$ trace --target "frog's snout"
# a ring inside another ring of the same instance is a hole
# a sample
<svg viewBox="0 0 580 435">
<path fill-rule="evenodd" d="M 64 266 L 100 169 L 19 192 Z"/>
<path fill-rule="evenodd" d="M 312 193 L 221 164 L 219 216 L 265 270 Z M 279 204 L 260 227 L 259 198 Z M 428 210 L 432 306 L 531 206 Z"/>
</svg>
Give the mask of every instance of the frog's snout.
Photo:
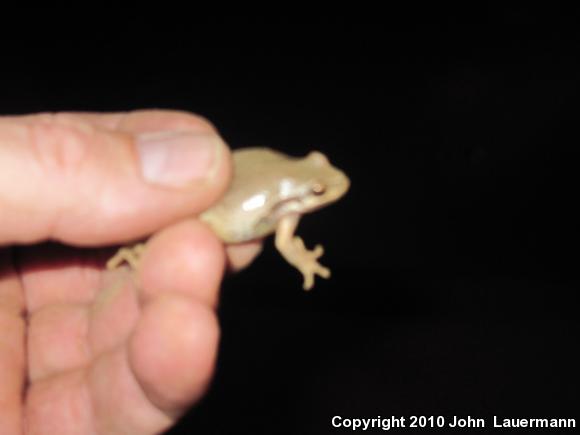
<svg viewBox="0 0 580 435">
<path fill-rule="evenodd" d="M 340 170 L 336 169 L 336 174 L 332 177 L 331 186 L 331 192 L 332 196 L 331 200 L 337 200 L 347 193 L 350 187 L 350 181 L 348 177 Z"/>
</svg>

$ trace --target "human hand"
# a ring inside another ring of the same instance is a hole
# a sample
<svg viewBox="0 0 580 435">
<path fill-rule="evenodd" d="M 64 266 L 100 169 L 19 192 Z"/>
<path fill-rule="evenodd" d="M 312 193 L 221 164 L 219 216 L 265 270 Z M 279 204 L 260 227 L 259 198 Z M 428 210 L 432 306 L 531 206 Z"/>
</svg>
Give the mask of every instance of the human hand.
<svg viewBox="0 0 580 435">
<path fill-rule="evenodd" d="M 214 367 L 219 331 L 215 310 L 226 257 L 222 245 L 204 225 L 194 219 L 178 221 L 203 211 L 223 193 L 229 180 L 231 169 L 228 149 L 208 122 L 187 113 L 164 111 L 143 111 L 120 114 L 69 114 L 0 117 L 0 429 L 6 434 L 156 434 L 170 427 L 183 412 L 205 392 Z M 113 251 L 96 247 L 124 243 L 166 227 L 151 239 L 135 275 L 124 269 L 104 271 L 104 262 Z M 256 248 L 244 249 L 237 264 L 246 264 L 257 252 Z"/>
</svg>

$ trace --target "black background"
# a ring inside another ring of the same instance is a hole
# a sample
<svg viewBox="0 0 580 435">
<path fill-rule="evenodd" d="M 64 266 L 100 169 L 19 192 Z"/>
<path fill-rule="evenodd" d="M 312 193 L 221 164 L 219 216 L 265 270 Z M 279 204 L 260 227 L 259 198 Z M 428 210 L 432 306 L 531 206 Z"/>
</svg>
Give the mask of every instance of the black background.
<svg viewBox="0 0 580 435">
<path fill-rule="evenodd" d="M 121 18 L 116 10 L 64 10 L 59 20 L 48 19 L 41 9 L 4 17 L 16 30 L 3 27 L 0 78 L 0 114 L 66 110 L 114 111 L 141 108 L 172 108 L 196 112 L 212 120 L 232 147 L 269 145 L 296 156 L 318 148 L 351 177 L 352 189 L 343 201 L 304 218 L 298 231 L 309 246 L 322 242 L 327 249 L 322 261 L 334 271 L 331 281 L 318 280 L 314 292 L 302 292 L 300 275 L 283 261 L 268 241 L 266 251 L 249 270 L 225 279 L 220 311 L 223 333 L 217 372 L 210 393 L 171 433 L 231 434 L 246 433 L 341 433 L 330 426 L 331 416 L 356 417 L 431 415 L 486 417 L 535 418 L 578 417 L 578 234 L 579 96 L 579 14 L 554 7 L 510 9 L 504 7 L 463 10 L 418 7 L 338 16 L 293 10 L 267 16 L 212 16 L 158 5 L 154 12 L 137 8 Z"/>
</svg>

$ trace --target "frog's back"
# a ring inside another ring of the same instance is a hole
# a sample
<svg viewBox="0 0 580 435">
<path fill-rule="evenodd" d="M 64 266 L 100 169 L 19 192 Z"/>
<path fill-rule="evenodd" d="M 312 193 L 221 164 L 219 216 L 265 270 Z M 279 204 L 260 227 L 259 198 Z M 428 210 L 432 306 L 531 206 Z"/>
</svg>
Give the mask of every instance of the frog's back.
<svg viewBox="0 0 580 435">
<path fill-rule="evenodd" d="M 272 168 L 279 168 L 281 164 L 291 159 L 283 153 L 267 148 L 254 147 L 240 149 L 233 152 L 234 174 L 230 191 L 236 189 L 236 183 L 246 183 L 251 182 L 255 179 L 263 180 L 265 176 L 271 174 Z"/>
<path fill-rule="evenodd" d="M 278 185 L 275 181 L 279 176 L 280 167 L 289 161 L 288 155 L 267 148 L 244 148 L 233 152 L 233 159 L 234 173 L 229 189 L 221 200 L 200 216 L 202 220 L 209 224 L 217 235 L 224 241 L 230 243 L 238 243 L 261 237 L 273 232 L 273 227 L 259 225 L 267 211 L 272 206 L 271 201 L 276 199 Z"/>
</svg>

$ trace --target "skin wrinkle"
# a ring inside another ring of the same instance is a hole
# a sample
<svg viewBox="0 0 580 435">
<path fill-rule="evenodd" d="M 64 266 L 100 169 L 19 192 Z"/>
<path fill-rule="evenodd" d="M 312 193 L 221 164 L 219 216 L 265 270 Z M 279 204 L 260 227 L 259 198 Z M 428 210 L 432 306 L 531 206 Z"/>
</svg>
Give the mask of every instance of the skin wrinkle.
<svg viewBox="0 0 580 435">
<path fill-rule="evenodd" d="M 37 174 L 40 180 L 46 176 L 50 177 L 56 175 L 59 185 L 77 186 L 76 183 L 67 182 L 67 180 L 74 180 L 82 170 L 80 166 L 86 157 L 88 146 L 77 144 L 83 141 L 75 136 L 74 130 L 69 127 L 63 128 L 55 125 L 55 116 L 48 115 L 41 118 L 40 123 L 26 124 L 25 129 L 26 138 L 25 142 L 30 144 L 30 148 L 33 158 L 29 160 L 40 169 Z M 63 218 L 74 206 L 72 199 L 78 196 L 74 195 L 56 195 L 60 206 L 50 208 L 54 211 L 50 214 L 46 212 L 43 231 L 49 234 L 56 234 Z M 73 157 L 67 156 L 69 149 L 79 146 L 83 147 L 85 151 L 77 151 L 72 153 Z M 70 143 L 77 143 L 71 147 Z M 44 198 L 40 198 L 40 204 Z"/>
<path fill-rule="evenodd" d="M 83 316 L 85 321 L 81 322 L 82 328 L 82 332 L 75 342 L 77 346 L 80 344 L 79 348 L 82 348 L 84 363 L 76 365 L 67 369 L 57 368 L 45 373 L 33 373 L 32 371 L 33 367 L 29 367 L 29 375 L 33 381 L 40 381 L 45 379 L 49 379 L 56 374 L 71 372 L 87 366 L 94 357 L 88 340 L 89 334 L 89 322 L 88 315 L 89 305 L 82 303 L 63 303 L 46 306 L 40 309 L 31 316 L 31 323 L 35 324 L 29 327 L 30 331 L 35 332 L 34 329 L 38 327 L 39 316 L 42 319 L 41 326 L 47 321 L 41 317 L 45 314 L 43 310 L 53 310 L 59 306 L 66 308 L 75 308 L 84 310 Z M 32 347 L 38 343 L 34 342 L 31 345 Z M 43 371 L 47 371 L 45 366 Z M 31 356 L 35 353 L 30 352 Z"/>
<path fill-rule="evenodd" d="M 141 309 L 138 302 L 138 296 L 134 287 L 128 283 L 120 282 L 115 285 L 102 290 L 96 298 L 94 302 L 90 307 L 88 313 L 88 326 L 87 341 L 93 355 L 95 356 L 107 351 L 111 348 L 115 347 L 129 339 L 139 318 Z M 125 321 L 129 320 L 129 322 L 123 326 L 116 326 L 115 331 L 109 331 L 111 325 L 123 325 L 123 322 L 118 321 L 120 316 L 124 317 Z"/>
<path fill-rule="evenodd" d="M 50 221 L 49 234 L 61 234 L 61 228 L 69 225 L 70 216 L 78 205 L 70 199 L 82 197 L 82 193 L 78 190 L 83 184 L 76 181 L 85 178 L 87 170 L 87 162 L 95 157 L 91 152 L 92 132 L 94 135 L 94 128 L 84 132 L 79 131 L 80 122 L 75 125 L 66 125 L 71 121 L 62 116 L 54 115 L 44 127 L 32 124 L 30 141 L 44 172 L 48 174 L 56 174 L 59 184 L 67 187 L 63 190 L 72 192 L 68 195 L 58 195 L 59 206 Z"/>
<path fill-rule="evenodd" d="M 7 403 L 1 407 L 5 410 L 11 407 L 15 408 L 16 418 L 13 422 L 18 425 L 17 420 L 22 428 L 25 417 L 23 406 L 27 385 L 27 361 L 26 342 L 27 338 L 26 333 L 26 307 L 25 302 L 22 296 L 22 281 L 20 276 L 17 272 L 17 264 L 15 260 L 14 250 L 11 248 L 4 248 L 0 250 L 0 283 L 8 294 L 4 294 L 1 307 L 3 311 L 0 315 L 6 315 L 9 320 L 15 321 L 17 325 L 21 325 L 22 335 L 19 349 L 15 349 L 4 362 L 11 362 L 10 357 L 16 357 L 15 366 L 10 368 L 14 371 L 13 375 L 21 375 L 19 391 L 17 391 L 20 400 L 16 403 Z M 9 396 L 4 399 L 11 400 Z M 11 328 L 14 333 L 16 328 Z"/>
<path fill-rule="evenodd" d="M 41 164 L 42 172 L 46 174 L 54 173 L 69 179 L 74 179 L 82 170 L 90 150 L 91 137 L 95 133 L 93 128 L 89 131 L 82 131 L 81 124 L 68 125 L 53 121 L 44 123 L 35 123 L 26 125 L 26 143 L 30 144 L 37 161 Z"/>
<path fill-rule="evenodd" d="M 96 409 L 93 396 L 90 391 L 90 386 L 89 382 L 83 382 L 82 396 L 88 405 L 88 411 L 87 415 L 89 419 L 88 427 L 96 428 L 97 424 L 96 413 Z M 85 379 L 89 378 L 87 377 L 85 369 Z"/>
<path fill-rule="evenodd" d="M 29 316 L 44 305 L 57 303 L 81 303 L 86 304 L 91 303 L 99 289 L 98 285 L 104 261 L 102 257 L 108 251 L 93 251 L 85 250 L 75 253 L 72 248 L 57 244 L 48 243 L 38 246 L 35 251 L 30 247 L 24 247 L 16 250 L 18 257 L 18 264 L 26 264 L 26 268 L 22 268 L 19 272 L 26 301 L 26 305 Z M 66 291 L 60 291 L 61 282 L 56 287 L 53 282 L 55 274 L 64 266 L 65 270 L 59 273 L 70 283 L 84 283 L 83 291 L 70 290 Z M 53 261 L 45 261 L 44 257 L 53 258 Z M 51 282 L 51 286 L 46 285 Z"/>
<path fill-rule="evenodd" d="M 9 249 L 10 255 L 11 266 L 18 281 L 18 285 L 22 293 L 20 294 L 25 294 L 25 288 L 21 273 L 18 266 L 19 264 L 17 260 L 17 252 L 15 248 Z M 22 351 L 23 349 L 23 360 L 25 363 L 22 394 L 24 397 L 29 381 L 28 372 L 27 368 L 28 364 L 28 334 L 24 332 Z M 24 325 L 24 331 L 28 331 L 29 318 L 25 296 L 22 299 L 22 305 L 19 311 L 19 315 Z"/>
<path fill-rule="evenodd" d="M 14 276 L 17 281 L 18 288 L 22 289 L 23 287 L 22 279 L 20 273 L 16 256 L 16 250 L 13 248 L 0 248 L 0 281 L 8 276 Z M 25 318 L 26 314 L 26 307 L 25 300 L 19 297 L 19 300 L 14 302 L 9 299 L 8 302 L 4 299 L 0 300 L 1 303 L 0 308 L 4 309 L 9 308 L 7 311 L 14 310 L 13 312 L 22 317 Z"/>
<path fill-rule="evenodd" d="M 90 396 L 87 386 L 85 371 L 65 372 L 59 376 L 39 382 L 35 382 L 31 388 L 27 402 L 27 415 L 32 421 L 25 433 L 38 434 L 51 434 L 55 433 L 76 434 L 82 427 L 82 433 L 93 433 L 94 420 L 89 403 Z M 42 421 L 43 425 L 38 425 L 38 421 Z M 58 417 L 52 419 L 49 417 Z M 74 431 L 70 430 L 74 427 Z"/>
</svg>

